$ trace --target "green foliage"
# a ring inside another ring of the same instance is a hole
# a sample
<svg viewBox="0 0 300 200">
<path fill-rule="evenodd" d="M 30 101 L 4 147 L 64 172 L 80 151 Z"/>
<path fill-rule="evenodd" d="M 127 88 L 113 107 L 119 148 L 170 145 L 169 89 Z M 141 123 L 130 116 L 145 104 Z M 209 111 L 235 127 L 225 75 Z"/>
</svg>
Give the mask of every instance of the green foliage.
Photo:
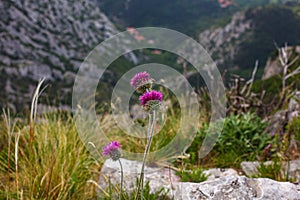
<svg viewBox="0 0 300 200">
<path fill-rule="evenodd" d="M 8 159 L 8 151 L 7 147 L 1 151 L 0 152 L 0 173 L 8 173 L 8 165 L 7 167 Z M 14 173 L 15 172 L 14 168 L 15 170 L 15 159 L 14 154 L 11 154 L 10 159 L 10 167 L 9 171 L 10 173 Z"/>
<path fill-rule="evenodd" d="M 275 163 L 267 165 L 263 163 L 260 164 L 260 165 L 257 169 L 259 173 L 260 174 L 256 177 L 266 178 L 269 178 L 274 180 L 278 180 L 276 179 L 281 176 L 281 168 L 280 164 L 276 163 L 278 162 L 273 162 Z"/>
<path fill-rule="evenodd" d="M 31 146 L 30 141 L 29 132 L 26 126 L 26 123 L 20 124 L 16 128 L 12 138 L 10 170 L 7 172 L 8 166 L 7 157 L 7 146 L 3 149 L 0 155 L 0 181 L 4 180 L 0 186 L 0 191 L 8 195 L 9 199 L 63 199 L 88 199 L 94 197 L 94 188 L 87 183 L 88 180 L 95 178 L 96 172 L 99 167 L 97 163 L 88 152 L 77 134 L 75 126 L 70 115 L 56 113 L 54 114 L 49 114 L 39 118 L 40 122 L 34 126 L 34 140 Z M 17 147 L 18 157 L 15 156 L 15 150 L 16 144 L 15 142 L 16 132 L 20 132 L 20 139 Z"/>
<path fill-rule="evenodd" d="M 207 175 L 203 173 L 203 169 L 201 168 L 193 168 L 195 169 L 187 170 L 183 170 L 176 172 L 176 175 L 180 176 L 182 182 L 197 182 L 195 183 L 206 181 L 207 179 Z"/>
<path fill-rule="evenodd" d="M 278 162 L 275 160 L 274 162 L 267 164 L 261 163 L 259 167 L 257 169 L 259 173 L 256 177 L 255 175 L 256 178 L 260 177 L 261 178 L 269 178 L 278 181 L 285 181 L 283 182 L 289 181 L 293 181 L 288 177 L 287 173 L 284 172 L 284 167 L 282 166 L 282 162 Z"/>
<path fill-rule="evenodd" d="M 269 139 L 268 135 L 263 133 L 264 129 L 265 129 L 266 125 L 261 119 L 253 114 L 248 113 L 248 114 L 235 115 L 231 115 L 227 118 L 226 118 L 222 133 L 219 138 L 217 143 L 217 147 L 218 151 L 224 154 L 231 151 L 238 152 L 240 156 L 246 157 L 251 160 L 256 158 L 255 156 L 259 154 L 259 153 L 266 145 Z"/>
<path fill-rule="evenodd" d="M 219 167 L 231 167 L 229 166 L 239 167 L 240 162 L 244 160 L 256 160 L 263 150 L 268 144 L 272 142 L 272 137 L 264 133 L 264 128 L 265 130 L 267 124 L 254 114 L 250 113 L 244 113 L 237 115 L 232 115 L 228 116 L 225 120 L 223 129 L 211 153 L 212 161 Z M 190 160 L 191 163 L 195 164 L 200 161 L 198 155 L 202 143 L 207 133 L 208 129 L 208 125 L 206 123 L 200 130 L 195 139 L 190 147 L 187 152 L 197 158 Z M 217 137 L 215 134 L 213 137 Z"/>
<path fill-rule="evenodd" d="M 215 153 L 212 159 L 211 159 L 214 164 L 214 166 L 216 166 L 220 168 L 226 168 L 230 167 L 235 168 L 240 168 L 240 163 L 246 159 L 247 161 L 247 158 L 245 158 L 245 155 L 240 155 L 240 153 L 232 150 L 228 152 L 223 154 L 218 152 L 214 151 Z"/>
</svg>

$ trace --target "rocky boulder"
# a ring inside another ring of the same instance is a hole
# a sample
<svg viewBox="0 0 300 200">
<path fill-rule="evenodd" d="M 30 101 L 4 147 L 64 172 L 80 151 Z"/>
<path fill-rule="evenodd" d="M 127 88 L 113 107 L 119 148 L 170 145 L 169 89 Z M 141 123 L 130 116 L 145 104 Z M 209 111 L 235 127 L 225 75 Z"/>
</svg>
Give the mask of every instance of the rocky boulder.
<svg viewBox="0 0 300 200">
<path fill-rule="evenodd" d="M 260 178 L 254 179 L 243 176 L 228 176 L 210 181 L 199 183 L 182 183 L 178 184 L 176 189 L 175 196 L 175 200 L 234 200 L 232 199 L 241 200 L 256 200 L 260 199 L 285 200 L 296 200 L 300 199 L 300 193 L 299 189 L 294 184 L 286 182 L 279 182 L 269 179 L 264 178 Z"/>
<path fill-rule="evenodd" d="M 175 171 L 169 169 L 156 166 L 145 166 L 145 182 L 149 181 L 149 185 L 152 193 L 159 191 L 162 187 L 165 190 L 163 191 L 168 192 L 169 199 L 173 196 L 174 190 L 180 179 L 179 177 L 175 175 Z M 139 178 L 142 165 L 142 162 L 127 160 L 120 158 L 123 167 L 124 179 L 123 185 L 125 190 L 130 191 L 136 189 L 136 182 L 137 178 Z M 108 186 L 108 179 L 113 184 L 120 184 L 120 172 L 121 168 L 118 162 L 115 162 L 110 159 L 107 159 L 102 167 L 100 175 L 99 184 L 100 187 L 105 190 Z"/>
<path fill-rule="evenodd" d="M 296 200 L 300 200 L 300 187 L 292 183 L 286 182 L 279 182 L 265 178 L 248 178 L 244 176 L 239 176 L 237 171 L 230 169 L 209 169 L 202 172 L 208 176 L 208 180 L 200 183 L 180 182 L 180 179 L 172 169 L 155 166 L 146 166 L 145 171 L 145 181 L 149 181 L 151 192 L 156 192 L 163 188 L 169 198 L 177 200 L 204 200 L 208 199 L 221 200 L 241 199 L 248 200 L 265 199 Z M 109 159 L 105 161 L 105 162 L 101 170 L 99 181 L 99 185 L 103 190 L 107 189 L 109 180 L 114 185 L 120 183 L 120 164 Z M 136 189 L 136 180 L 139 176 L 141 166 L 141 162 L 121 159 L 124 173 L 124 180 L 123 184 L 125 190 L 130 191 Z M 102 195 L 100 191 L 98 195 Z"/>
</svg>

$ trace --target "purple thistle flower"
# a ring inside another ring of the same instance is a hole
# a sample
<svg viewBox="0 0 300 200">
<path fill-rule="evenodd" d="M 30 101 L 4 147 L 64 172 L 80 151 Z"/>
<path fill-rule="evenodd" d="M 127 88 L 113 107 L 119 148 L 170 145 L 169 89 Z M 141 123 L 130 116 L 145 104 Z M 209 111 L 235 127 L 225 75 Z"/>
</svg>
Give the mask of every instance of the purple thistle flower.
<svg viewBox="0 0 300 200">
<path fill-rule="evenodd" d="M 144 107 L 146 111 L 150 111 L 155 108 L 159 107 L 163 97 L 162 93 L 154 90 L 152 90 L 152 91 L 144 93 L 139 99 L 141 103 Z"/>
<path fill-rule="evenodd" d="M 141 97 L 140 95 L 139 101 L 140 100 L 142 105 L 144 106 L 150 101 L 151 101 L 155 100 L 160 102 L 162 101 L 162 97 L 163 97 L 162 93 L 158 92 L 159 91 L 152 90 L 152 91 L 144 93 Z"/>
<path fill-rule="evenodd" d="M 120 151 L 119 150 L 121 146 L 120 146 L 119 142 L 115 141 L 113 141 L 105 147 L 102 153 L 102 156 L 109 156 L 115 161 L 119 159 L 121 155 Z"/>
<path fill-rule="evenodd" d="M 153 79 L 150 76 L 148 72 L 145 71 L 143 72 L 138 73 L 131 79 L 130 84 L 134 89 L 140 92 L 143 92 L 147 89 L 151 88 L 151 84 L 153 83 Z"/>
</svg>

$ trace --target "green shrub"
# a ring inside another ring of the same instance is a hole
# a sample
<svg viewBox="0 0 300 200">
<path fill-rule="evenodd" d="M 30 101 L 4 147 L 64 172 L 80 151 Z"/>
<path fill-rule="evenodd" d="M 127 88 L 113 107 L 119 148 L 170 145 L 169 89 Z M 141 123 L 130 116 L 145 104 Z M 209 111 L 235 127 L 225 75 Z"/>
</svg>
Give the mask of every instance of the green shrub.
<svg viewBox="0 0 300 200">
<path fill-rule="evenodd" d="M 272 143 L 273 140 L 270 135 L 264 133 L 264 128 L 265 130 L 267 124 L 254 114 L 250 113 L 246 113 L 242 114 L 236 115 L 231 115 L 226 118 L 224 124 L 222 132 L 219 137 L 213 149 L 210 153 L 211 159 L 205 160 L 201 162 L 214 162 L 214 166 L 223 167 L 238 167 L 241 161 L 246 160 L 256 160 L 263 150 L 268 144 Z M 200 130 L 194 140 L 192 144 L 187 151 L 191 156 L 189 161 L 193 164 L 199 164 L 199 151 L 203 141 L 207 133 L 208 129 L 208 124 L 205 124 Z"/>
<path fill-rule="evenodd" d="M 270 140 L 270 136 L 263 133 L 264 129 L 265 129 L 267 124 L 265 123 L 258 117 L 253 114 L 248 113 L 248 114 L 235 115 L 231 115 L 225 120 L 224 127 L 222 133 L 218 139 L 216 149 L 223 154 L 225 154 L 228 152 L 237 152 L 239 156 L 252 160 L 257 158 L 255 156 L 259 154 L 268 143 Z"/>
</svg>

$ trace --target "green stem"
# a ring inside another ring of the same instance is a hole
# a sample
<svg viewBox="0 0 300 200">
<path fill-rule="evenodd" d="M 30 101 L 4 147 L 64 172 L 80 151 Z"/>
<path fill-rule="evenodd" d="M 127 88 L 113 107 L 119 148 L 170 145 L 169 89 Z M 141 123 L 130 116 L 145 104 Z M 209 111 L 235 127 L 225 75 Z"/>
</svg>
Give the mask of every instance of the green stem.
<svg viewBox="0 0 300 200">
<path fill-rule="evenodd" d="M 123 169 L 122 164 L 119 158 L 118 160 L 120 165 L 121 173 L 120 188 L 120 197 L 119 195 L 120 200 L 122 199 L 123 189 Z"/>
<path fill-rule="evenodd" d="M 153 117 L 150 113 L 149 116 L 149 122 L 147 138 L 147 143 L 146 148 L 144 154 L 141 171 L 140 178 L 138 185 L 137 193 L 136 196 L 135 200 L 137 200 L 139 196 L 140 192 L 141 189 L 141 199 L 143 199 L 143 191 L 144 173 L 145 164 L 147 157 L 147 156 L 149 152 L 153 136 L 154 130 L 154 128 L 156 113 L 154 109 L 153 113 Z"/>
</svg>

